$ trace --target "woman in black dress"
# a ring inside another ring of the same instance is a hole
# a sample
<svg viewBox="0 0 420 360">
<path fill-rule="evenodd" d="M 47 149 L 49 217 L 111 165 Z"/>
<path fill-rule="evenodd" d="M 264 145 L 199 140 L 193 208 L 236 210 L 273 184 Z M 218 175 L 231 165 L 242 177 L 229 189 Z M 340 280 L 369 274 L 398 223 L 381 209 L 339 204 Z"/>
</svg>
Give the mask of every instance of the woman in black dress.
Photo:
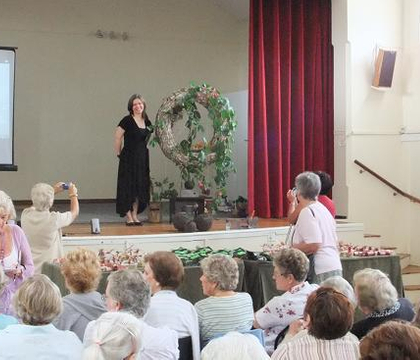
<svg viewBox="0 0 420 360">
<path fill-rule="evenodd" d="M 143 225 L 138 218 L 137 214 L 145 210 L 149 202 L 150 192 L 149 152 L 147 148 L 147 143 L 151 133 L 151 123 L 146 112 L 146 104 L 141 95 L 135 94 L 130 97 L 128 104 L 128 110 L 130 114 L 124 117 L 118 125 L 115 134 L 114 148 L 119 160 L 116 211 L 122 217 L 126 216 L 126 226 Z M 124 145 L 122 148 L 122 141 L 124 138 Z"/>
</svg>

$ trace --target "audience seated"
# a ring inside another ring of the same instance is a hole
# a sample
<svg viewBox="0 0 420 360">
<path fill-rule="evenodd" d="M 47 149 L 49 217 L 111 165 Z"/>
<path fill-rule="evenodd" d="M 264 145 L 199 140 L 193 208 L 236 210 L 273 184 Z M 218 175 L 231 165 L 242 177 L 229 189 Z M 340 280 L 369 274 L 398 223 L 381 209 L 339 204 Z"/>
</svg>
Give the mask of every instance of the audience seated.
<svg viewBox="0 0 420 360">
<path fill-rule="evenodd" d="M 83 341 L 84 332 L 87 325 L 90 321 L 95 320 L 103 313 L 107 311 L 101 295 L 96 291 L 101 275 L 101 271 L 98 259 L 94 251 L 81 248 L 74 251 L 67 253 L 61 266 L 61 271 L 65 279 L 66 287 L 72 292 L 63 298 L 63 312 L 55 319 L 53 323 L 58 329 L 65 330 L 70 330 L 76 333 L 80 340 Z"/>
<path fill-rule="evenodd" d="M 25 234 L 19 226 L 6 223 L 10 219 L 15 219 L 16 213 L 11 198 L 4 192 L 0 190 L 0 263 L 7 278 L 7 280 L 0 295 L 0 313 L 13 316 L 14 312 L 12 308 L 12 297 L 23 281 L 34 273 L 34 267 L 31 252 L 28 241 Z"/>
<path fill-rule="evenodd" d="M 199 321 L 201 341 L 203 346 L 215 336 L 225 334 L 231 331 L 245 331 L 251 329 L 253 322 L 253 306 L 251 296 L 247 293 L 241 293 L 235 292 L 239 278 L 239 272 L 237 262 L 231 257 L 224 255 L 214 254 L 200 261 L 203 274 L 200 279 L 202 284 L 203 292 L 208 298 L 201 300 L 195 304 Z"/>
<path fill-rule="evenodd" d="M 367 334 L 370 330 L 391 319 L 400 319 L 408 321 L 412 321 L 415 315 L 412 304 L 409 300 L 404 298 L 398 299 L 398 295 L 396 290 L 387 276 L 381 270 L 366 268 L 355 273 L 353 279 L 356 296 L 358 300 L 358 305 L 361 311 L 365 314 L 366 318 L 355 323 L 351 331 L 354 334 L 360 339 Z"/>
<path fill-rule="evenodd" d="M 0 330 L 4 329 L 5 328 L 9 325 L 18 323 L 17 319 L 12 316 L 0 313 Z M 7 283 L 7 279 L 4 273 L 2 266 L 0 266 L 0 297 L 4 287 Z"/>
<path fill-rule="evenodd" d="M 340 292 L 347 297 L 355 309 L 357 306 L 357 300 L 355 295 L 354 290 L 350 283 L 347 280 L 340 276 L 333 276 L 323 281 L 320 285 L 323 287 L 330 287 L 339 292 Z"/>
<path fill-rule="evenodd" d="M 134 360 L 139 352 L 141 341 L 141 334 L 138 320 L 132 314 L 121 312 L 108 312 L 101 315 L 97 320 L 92 327 L 92 338 L 85 344 L 85 348 L 83 352 L 82 360 Z"/>
<path fill-rule="evenodd" d="M 44 262 L 52 262 L 54 259 L 63 257 L 64 253 L 61 238 L 62 236 L 61 229 L 66 226 L 70 225 L 79 214 L 79 205 L 77 197 L 77 189 L 75 185 L 70 183 L 68 190 L 68 195 L 70 199 L 70 211 L 62 213 L 49 210 L 54 203 L 54 194 L 64 191 L 63 182 L 59 182 L 53 186 L 43 183 L 36 184 L 31 191 L 31 195 L 33 206 L 24 210 L 21 216 L 21 225 L 29 240 L 30 245 L 35 266 L 35 273 L 41 273 L 41 267 Z"/>
<path fill-rule="evenodd" d="M 73 332 L 58 330 L 51 323 L 54 318 L 62 311 L 62 301 L 59 289 L 47 276 L 38 274 L 25 280 L 21 285 L 14 296 L 13 301 L 15 310 L 17 315 L 21 320 L 22 324 L 9 325 L 6 329 L 0 331 L 0 357 L 3 359 L 50 360 L 80 360 L 83 348 L 82 344 Z"/>
<path fill-rule="evenodd" d="M 223 336 L 210 341 L 201 352 L 201 360 L 208 360 L 261 360 L 270 359 L 263 347 L 255 336 L 248 334 L 243 334 L 236 332 L 229 332 Z"/>
<path fill-rule="evenodd" d="M 309 267 L 309 261 L 305 254 L 301 251 L 293 248 L 284 248 L 274 257 L 273 262 L 274 267 L 273 278 L 276 284 L 277 289 L 286 293 L 273 298 L 262 308 L 255 313 L 254 327 L 263 329 L 265 338 L 265 348 L 270 355 L 274 350 L 274 342 L 278 334 L 295 320 L 301 318 L 306 304 L 307 298 L 312 292 L 318 288 L 318 285 L 305 282 Z"/>
<path fill-rule="evenodd" d="M 146 255 L 144 275 L 151 288 L 152 296 L 149 309 L 144 317 L 145 322 L 154 327 L 167 326 L 178 333 L 178 338 L 191 337 L 194 360 L 200 360 L 200 340 L 197 314 L 193 305 L 188 301 L 177 296 L 175 290 L 179 287 L 183 280 L 184 274 L 184 268 L 182 262 L 174 253 L 165 251 L 159 251 Z"/>
<path fill-rule="evenodd" d="M 335 360 L 340 359 L 351 360 L 355 360 L 359 359 L 359 342 L 357 338 L 349 332 L 353 323 L 354 309 L 347 297 L 331 288 L 326 288 L 322 287 L 309 295 L 304 312 L 304 319 L 300 321 L 301 326 L 297 327 L 291 326 L 291 332 L 296 333 L 289 341 L 281 343 L 270 359 L 277 360 L 328 360 Z"/>
<path fill-rule="evenodd" d="M 360 348 L 361 360 L 412 360 L 420 358 L 420 329 L 402 321 L 388 321 L 370 331 L 360 342 Z"/>
<path fill-rule="evenodd" d="M 142 339 L 138 357 L 143 360 L 177 360 L 179 355 L 178 346 L 178 337 L 176 332 L 167 328 L 155 328 L 145 323 L 143 317 L 147 311 L 150 303 L 150 289 L 142 274 L 139 270 L 120 270 L 110 274 L 108 278 L 108 282 L 105 295 L 107 308 L 110 311 L 120 311 L 127 312 L 135 316 L 138 320 L 140 330 Z M 88 344 L 95 341 L 93 330 L 96 321 L 94 320 L 87 325 L 84 338 L 84 343 Z"/>
</svg>

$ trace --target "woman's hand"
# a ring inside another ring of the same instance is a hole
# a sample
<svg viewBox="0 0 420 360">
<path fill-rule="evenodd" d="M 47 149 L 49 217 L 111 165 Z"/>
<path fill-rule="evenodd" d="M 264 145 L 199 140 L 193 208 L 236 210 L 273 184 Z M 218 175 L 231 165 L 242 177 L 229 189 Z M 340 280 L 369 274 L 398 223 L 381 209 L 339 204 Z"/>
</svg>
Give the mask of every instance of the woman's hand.
<svg viewBox="0 0 420 360">
<path fill-rule="evenodd" d="M 23 268 L 21 265 L 17 265 L 16 268 L 10 269 L 6 271 L 5 272 L 6 276 L 14 280 L 18 277 L 21 277 L 23 272 Z"/>
<path fill-rule="evenodd" d="M 289 327 L 288 335 L 293 336 L 305 329 L 303 319 L 299 319 L 292 322 Z"/>
<path fill-rule="evenodd" d="M 289 189 L 287 193 L 287 198 L 290 204 L 291 203 L 296 203 L 297 201 L 297 197 L 296 199 L 295 192 L 291 189 Z"/>
<path fill-rule="evenodd" d="M 63 185 L 66 183 L 63 182 L 59 182 L 57 183 L 53 186 L 54 190 L 55 195 L 56 194 L 61 192 L 65 189 L 63 189 Z"/>
<path fill-rule="evenodd" d="M 77 197 L 78 195 L 78 190 L 74 183 L 70 183 L 69 185 L 68 194 L 70 198 L 73 197 Z"/>
</svg>

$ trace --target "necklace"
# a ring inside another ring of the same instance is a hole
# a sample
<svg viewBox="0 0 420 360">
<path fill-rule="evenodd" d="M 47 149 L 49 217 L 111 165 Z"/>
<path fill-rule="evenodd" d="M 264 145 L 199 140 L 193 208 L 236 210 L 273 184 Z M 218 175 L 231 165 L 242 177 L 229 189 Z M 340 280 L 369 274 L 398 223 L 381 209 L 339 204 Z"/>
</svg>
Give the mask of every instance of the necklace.
<svg viewBox="0 0 420 360">
<path fill-rule="evenodd" d="M 4 269 L 4 265 L 5 249 L 5 232 L 2 232 L 1 235 L 1 245 L 0 256 L 0 260 L 1 264 L 3 267 Z"/>
</svg>

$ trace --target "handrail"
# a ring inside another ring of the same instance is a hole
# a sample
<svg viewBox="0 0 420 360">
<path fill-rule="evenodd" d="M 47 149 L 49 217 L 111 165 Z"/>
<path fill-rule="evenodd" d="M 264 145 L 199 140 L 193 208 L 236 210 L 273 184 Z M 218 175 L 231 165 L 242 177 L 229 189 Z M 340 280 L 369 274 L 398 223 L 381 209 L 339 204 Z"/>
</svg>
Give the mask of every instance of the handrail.
<svg viewBox="0 0 420 360">
<path fill-rule="evenodd" d="M 413 202 L 418 203 L 420 203 L 420 199 L 409 194 L 403 191 L 391 183 L 375 172 L 365 165 L 359 161 L 354 159 L 354 163 L 359 166 L 364 170 L 366 171 L 379 180 L 388 186 L 392 189 L 397 193 Z"/>
</svg>

